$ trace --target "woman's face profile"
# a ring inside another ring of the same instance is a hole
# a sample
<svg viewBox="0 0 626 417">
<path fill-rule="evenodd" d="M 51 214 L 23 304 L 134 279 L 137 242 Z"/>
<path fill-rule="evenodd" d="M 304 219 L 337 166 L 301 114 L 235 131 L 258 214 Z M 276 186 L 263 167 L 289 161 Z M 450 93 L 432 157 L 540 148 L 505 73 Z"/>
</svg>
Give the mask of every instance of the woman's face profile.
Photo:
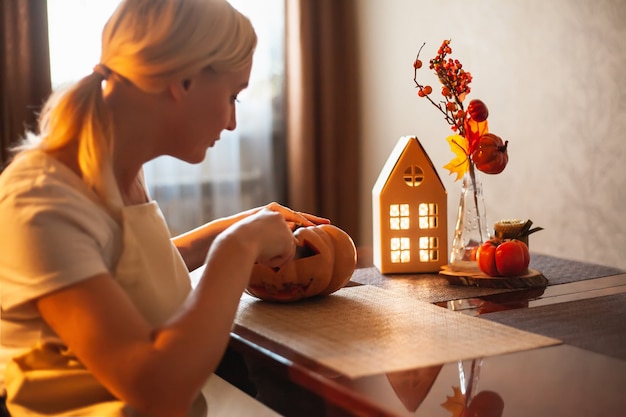
<svg viewBox="0 0 626 417">
<path fill-rule="evenodd" d="M 213 147 L 224 130 L 233 130 L 237 127 L 236 111 L 237 97 L 240 92 L 248 86 L 251 68 L 251 64 L 244 69 L 232 72 L 218 72 L 210 70 L 204 70 L 192 77 L 182 85 L 183 90 L 178 104 L 181 118 L 174 140 L 176 146 L 170 155 L 191 163 L 201 162 L 205 157 L 207 148 Z"/>
</svg>

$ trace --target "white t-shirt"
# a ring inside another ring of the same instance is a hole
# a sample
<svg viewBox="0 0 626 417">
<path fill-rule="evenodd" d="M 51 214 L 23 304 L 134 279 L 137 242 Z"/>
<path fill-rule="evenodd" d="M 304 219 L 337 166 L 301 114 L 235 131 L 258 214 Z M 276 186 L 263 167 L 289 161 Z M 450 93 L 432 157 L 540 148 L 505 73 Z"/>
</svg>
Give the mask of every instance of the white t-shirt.
<svg viewBox="0 0 626 417">
<path fill-rule="evenodd" d="M 30 151 L 17 157 L 0 176 L 0 305 L 1 309 L 0 336 L 0 393 L 4 393 L 4 370 L 7 360 L 19 352 L 31 347 L 39 341 L 57 341 L 58 338 L 41 317 L 32 300 L 43 295 L 101 273 L 113 271 L 120 255 L 122 244 L 122 231 L 119 225 L 99 203 L 97 197 L 73 171 L 55 159 L 40 151 Z"/>
</svg>

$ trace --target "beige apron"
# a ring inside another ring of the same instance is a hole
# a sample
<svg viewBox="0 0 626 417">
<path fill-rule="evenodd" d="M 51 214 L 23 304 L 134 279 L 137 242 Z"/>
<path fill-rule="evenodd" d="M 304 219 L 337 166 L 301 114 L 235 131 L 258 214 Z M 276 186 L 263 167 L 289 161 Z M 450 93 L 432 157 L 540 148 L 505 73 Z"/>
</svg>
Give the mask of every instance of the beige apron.
<svg viewBox="0 0 626 417">
<path fill-rule="evenodd" d="M 8 362 L 6 372 L 7 405 L 12 416 L 66 416 L 132 417 L 140 415 L 108 393 L 70 352 L 62 346 L 40 345 Z M 179 308 L 191 290 L 189 274 L 179 252 L 171 242 L 169 232 L 163 217 L 156 202 L 145 203 L 122 208 L 123 250 L 114 276 L 148 321 L 154 326 L 162 324 Z M 200 394 L 189 415 L 194 417 L 206 415 L 206 402 Z"/>
</svg>

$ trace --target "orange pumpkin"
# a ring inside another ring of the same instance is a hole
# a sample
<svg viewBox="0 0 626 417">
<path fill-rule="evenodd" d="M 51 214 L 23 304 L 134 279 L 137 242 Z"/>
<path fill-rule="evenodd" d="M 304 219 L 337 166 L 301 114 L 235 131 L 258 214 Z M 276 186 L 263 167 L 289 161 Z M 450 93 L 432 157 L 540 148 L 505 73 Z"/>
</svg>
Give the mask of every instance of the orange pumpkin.
<svg viewBox="0 0 626 417">
<path fill-rule="evenodd" d="M 298 241 L 297 256 L 279 268 L 271 268 L 265 265 L 255 264 L 251 276 L 246 292 L 258 298 L 269 301 L 284 302 L 291 302 L 306 298 L 331 294 L 344 286 L 349 281 L 356 266 L 356 249 L 353 241 L 349 235 L 338 227 L 328 224 L 315 225 L 317 226 L 301 227 L 294 231 L 294 235 Z"/>
</svg>

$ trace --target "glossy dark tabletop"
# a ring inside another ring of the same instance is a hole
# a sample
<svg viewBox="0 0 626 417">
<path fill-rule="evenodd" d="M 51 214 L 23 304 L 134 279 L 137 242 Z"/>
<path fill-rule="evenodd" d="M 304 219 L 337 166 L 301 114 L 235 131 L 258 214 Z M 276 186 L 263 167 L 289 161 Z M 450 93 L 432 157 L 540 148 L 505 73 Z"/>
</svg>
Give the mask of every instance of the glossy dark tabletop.
<svg viewBox="0 0 626 417">
<path fill-rule="evenodd" d="M 356 270 L 349 285 L 374 285 L 391 290 L 402 290 L 444 308 L 559 339 L 564 343 L 555 346 L 393 373 L 350 379 L 302 355 L 285 345 L 279 344 L 239 325 L 233 327 L 229 349 L 243 355 L 251 378 L 257 385 L 257 398 L 286 415 L 440 416 L 460 416 L 464 405 L 468 416 L 626 416 L 626 274 L 616 269 L 544 256 L 536 256 L 535 266 L 545 274 L 549 282 L 548 287 L 511 290 L 453 287 L 436 275 L 383 276 L 370 267 Z"/>
</svg>

